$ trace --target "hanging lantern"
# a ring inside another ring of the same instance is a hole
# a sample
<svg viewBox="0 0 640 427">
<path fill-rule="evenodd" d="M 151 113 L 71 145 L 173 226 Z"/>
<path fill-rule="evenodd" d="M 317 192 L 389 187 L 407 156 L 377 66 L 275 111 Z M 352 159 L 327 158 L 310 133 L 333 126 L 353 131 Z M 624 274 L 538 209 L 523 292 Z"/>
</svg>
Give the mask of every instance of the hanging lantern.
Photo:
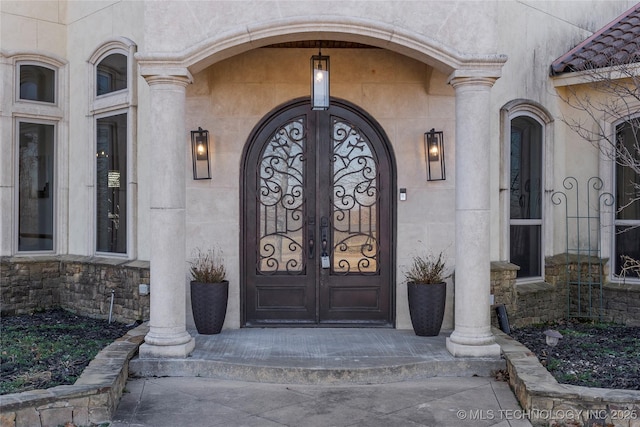
<svg viewBox="0 0 640 427">
<path fill-rule="evenodd" d="M 318 55 L 311 56 L 311 102 L 312 110 L 327 110 L 329 107 L 330 94 L 329 69 L 329 56 L 322 56 L 320 49 Z"/>
</svg>

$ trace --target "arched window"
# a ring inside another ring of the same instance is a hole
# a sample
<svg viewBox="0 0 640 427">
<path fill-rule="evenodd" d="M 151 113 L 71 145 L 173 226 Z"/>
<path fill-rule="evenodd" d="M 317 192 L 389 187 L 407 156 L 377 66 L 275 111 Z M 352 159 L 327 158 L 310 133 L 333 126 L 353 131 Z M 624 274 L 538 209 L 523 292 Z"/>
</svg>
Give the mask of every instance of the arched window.
<svg viewBox="0 0 640 427">
<path fill-rule="evenodd" d="M 10 164 L 4 163 L 0 167 L 15 171 L 15 197 L 17 208 L 14 223 L 14 238 L 10 249 L 19 253 L 51 253 L 65 250 L 65 239 L 58 239 L 57 233 L 66 223 L 64 205 L 66 201 L 59 198 L 66 196 L 60 191 L 61 181 L 60 167 L 64 162 L 59 153 L 66 149 L 66 143 L 61 136 L 65 134 L 65 101 L 66 60 L 42 52 L 28 51 L 24 52 L 14 52 L 7 56 L 14 64 L 14 95 L 9 117 L 13 117 L 14 150 L 15 158 Z"/>
<path fill-rule="evenodd" d="M 131 160 L 135 155 L 135 132 L 136 128 L 135 105 L 135 81 L 134 54 L 137 46 L 129 39 L 119 38 L 110 41 L 99 47 L 89 61 L 91 65 L 92 81 L 95 86 L 92 91 L 91 112 L 94 118 L 95 176 L 95 252 L 99 253 L 135 256 L 132 243 L 133 239 L 135 217 L 132 206 L 135 206 L 135 170 Z"/>
<path fill-rule="evenodd" d="M 98 96 L 125 89 L 127 88 L 127 56 L 121 53 L 115 53 L 107 56 L 98 63 L 96 67 L 96 96 Z"/>
<path fill-rule="evenodd" d="M 549 204 L 546 198 L 547 186 L 552 184 L 551 152 L 549 138 L 552 121 L 544 108 L 533 102 L 517 100 L 508 104 L 502 109 L 503 139 L 502 143 L 503 161 L 501 184 L 501 201 L 503 208 L 503 224 L 502 257 L 521 268 L 516 275 L 520 281 L 540 280 L 544 278 L 544 257 L 552 253 L 551 244 L 552 238 L 546 236 L 552 229 L 549 223 L 552 217 L 548 212 Z"/>
</svg>

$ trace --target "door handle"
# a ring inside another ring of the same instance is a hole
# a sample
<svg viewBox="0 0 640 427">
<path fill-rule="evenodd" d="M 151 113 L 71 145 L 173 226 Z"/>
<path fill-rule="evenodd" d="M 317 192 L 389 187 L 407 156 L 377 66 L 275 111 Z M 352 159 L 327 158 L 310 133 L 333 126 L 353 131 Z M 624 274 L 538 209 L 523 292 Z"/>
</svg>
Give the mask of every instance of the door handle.
<svg viewBox="0 0 640 427">
<path fill-rule="evenodd" d="M 320 226 L 322 243 L 321 266 L 324 270 L 330 268 L 330 258 L 327 249 L 329 237 L 329 221 L 327 217 L 322 217 L 321 220 L 321 228 Z"/>
<path fill-rule="evenodd" d="M 321 231 L 322 255 L 324 256 L 328 256 L 327 250 L 329 229 L 329 222 L 327 217 L 322 217 L 321 220 Z"/>
<path fill-rule="evenodd" d="M 314 257 L 314 242 L 313 233 L 310 233 L 310 236 L 308 244 L 308 255 L 309 259 L 313 259 Z"/>
<path fill-rule="evenodd" d="M 309 217 L 308 220 L 308 234 L 309 238 L 308 243 L 308 258 L 312 260 L 315 256 L 315 237 L 314 233 L 315 227 L 315 217 Z"/>
</svg>

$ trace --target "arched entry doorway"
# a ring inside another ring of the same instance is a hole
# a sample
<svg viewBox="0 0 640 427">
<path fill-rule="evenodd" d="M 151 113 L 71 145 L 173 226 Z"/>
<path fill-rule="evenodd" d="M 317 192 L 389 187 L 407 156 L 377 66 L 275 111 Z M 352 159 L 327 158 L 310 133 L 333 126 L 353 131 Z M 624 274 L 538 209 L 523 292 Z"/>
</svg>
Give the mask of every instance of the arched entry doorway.
<svg viewBox="0 0 640 427">
<path fill-rule="evenodd" d="M 394 216 L 395 173 L 393 157 L 387 137 L 375 120 L 352 104 L 334 98 L 328 111 L 312 111 L 308 99 L 299 99 L 279 107 L 266 116 L 254 129 L 246 145 L 243 162 L 241 255 L 242 299 L 242 324 L 246 326 L 392 326 L 394 319 Z"/>
</svg>

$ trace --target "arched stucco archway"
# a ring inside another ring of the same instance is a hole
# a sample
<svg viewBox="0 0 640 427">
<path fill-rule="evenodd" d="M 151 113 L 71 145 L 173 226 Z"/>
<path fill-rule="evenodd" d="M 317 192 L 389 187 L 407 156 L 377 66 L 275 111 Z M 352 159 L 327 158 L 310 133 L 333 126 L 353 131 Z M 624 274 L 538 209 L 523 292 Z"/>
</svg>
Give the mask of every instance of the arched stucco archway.
<svg viewBox="0 0 640 427">
<path fill-rule="evenodd" d="M 506 56 L 497 54 L 474 54 L 462 53 L 453 48 L 422 34 L 395 27 L 383 22 L 353 17 L 325 15 L 287 18 L 262 22 L 248 27 L 244 26 L 206 38 L 179 52 L 140 52 L 136 55 L 143 76 L 154 71 L 155 67 L 160 67 L 169 72 L 187 69 L 189 73 L 196 73 L 220 61 L 253 49 L 277 43 L 302 40 L 339 40 L 367 44 L 402 54 L 427 64 L 452 77 L 488 77 L 499 78 Z"/>
<path fill-rule="evenodd" d="M 490 54 L 465 54 L 423 35 L 381 22 L 358 18 L 323 15 L 266 21 L 249 27 L 245 26 L 204 38 L 179 52 L 141 52 L 137 56 L 141 74 L 149 82 L 152 122 L 159 124 L 153 128 L 151 137 L 157 145 L 149 159 L 156 167 L 165 165 L 163 178 L 154 183 L 160 191 L 151 191 L 151 229 L 162 229 L 161 233 L 152 233 L 151 277 L 152 281 L 150 330 L 146 343 L 140 350 L 141 357 L 165 357 L 186 356 L 193 348 L 193 340 L 185 330 L 184 288 L 177 286 L 184 271 L 185 249 L 185 176 L 177 165 L 185 165 L 185 150 L 180 150 L 185 135 L 185 86 L 193 80 L 192 75 L 218 62 L 253 49 L 277 43 L 304 40 L 340 40 L 366 44 L 396 52 L 429 65 L 449 76 L 448 81 L 455 90 L 456 143 L 456 218 L 455 223 L 456 261 L 455 330 L 447 342 L 448 349 L 456 356 L 495 356 L 500 353 L 490 329 L 489 304 L 489 121 L 490 88 L 499 76 L 506 56 Z"/>
</svg>

